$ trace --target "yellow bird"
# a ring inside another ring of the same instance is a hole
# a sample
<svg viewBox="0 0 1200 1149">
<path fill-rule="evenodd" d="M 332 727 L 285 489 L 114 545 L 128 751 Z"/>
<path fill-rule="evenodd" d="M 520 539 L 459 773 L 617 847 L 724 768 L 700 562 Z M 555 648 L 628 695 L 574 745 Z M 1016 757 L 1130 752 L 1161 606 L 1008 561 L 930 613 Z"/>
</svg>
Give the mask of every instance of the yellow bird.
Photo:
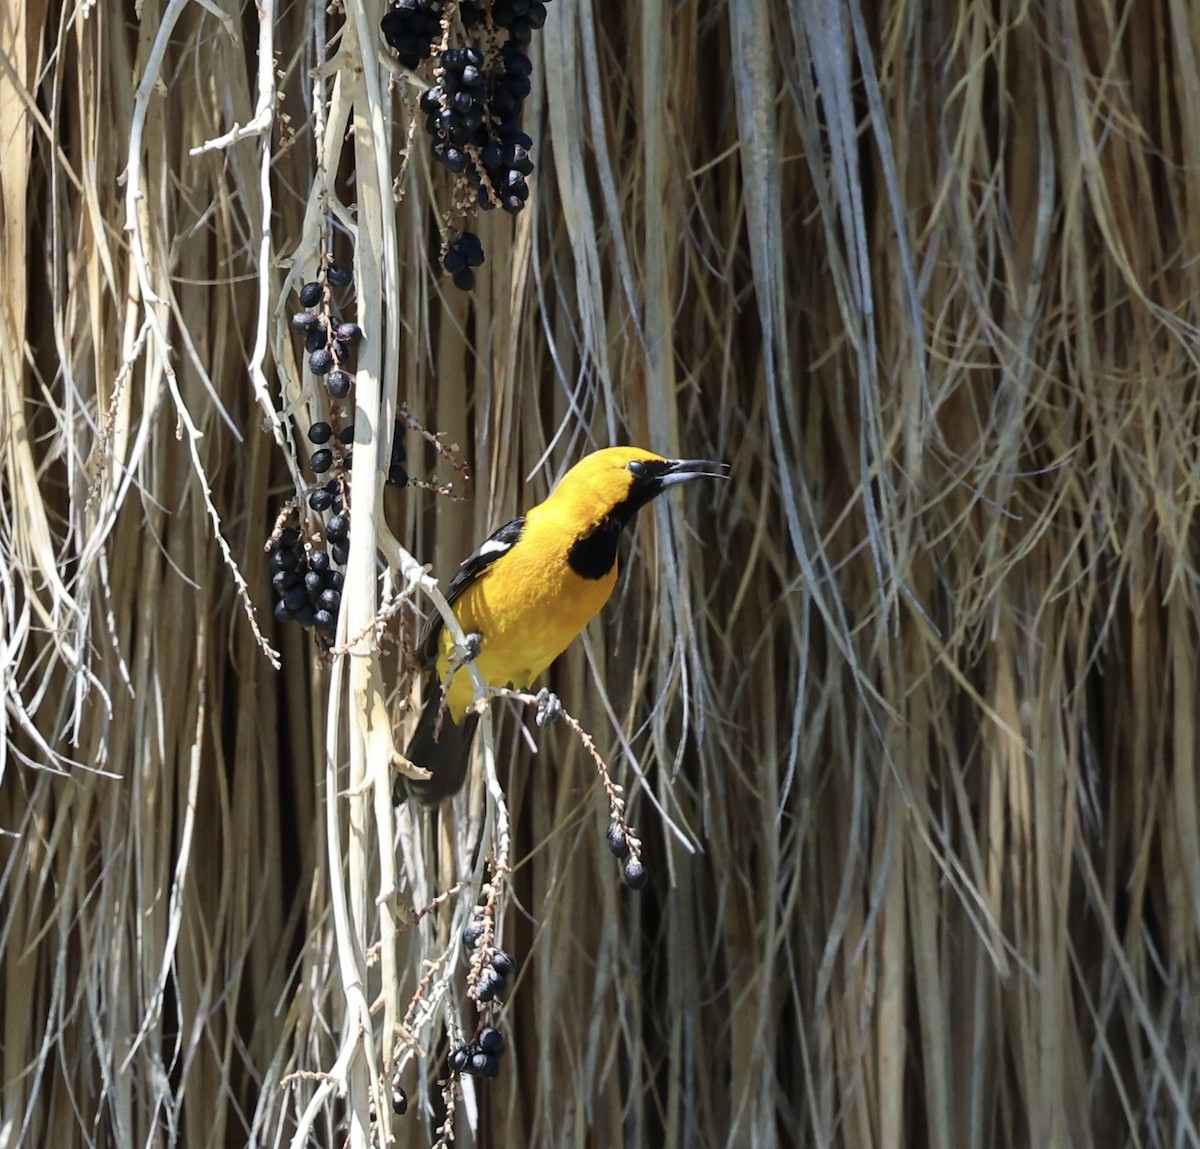
<svg viewBox="0 0 1200 1149">
<path fill-rule="evenodd" d="M 527 690 L 549 665 L 568 647 L 609 599 L 618 577 L 617 551 L 620 534 L 642 507 L 671 486 L 702 477 L 721 477 L 720 464 L 707 460 L 672 460 L 635 447 L 613 447 L 586 456 L 563 477 L 545 501 L 498 529 L 463 562 L 447 589 L 447 598 L 465 634 L 475 647 L 474 664 L 487 684 Z M 406 754 L 409 760 L 432 773 L 427 781 L 397 778 L 396 801 L 408 793 L 424 804 L 434 804 L 454 794 L 465 780 L 478 713 L 471 711 L 474 694 L 471 674 L 463 667 L 452 677 L 443 708 L 443 686 L 449 672 L 454 642 L 435 614 L 421 639 L 422 664 L 437 675 Z"/>
</svg>

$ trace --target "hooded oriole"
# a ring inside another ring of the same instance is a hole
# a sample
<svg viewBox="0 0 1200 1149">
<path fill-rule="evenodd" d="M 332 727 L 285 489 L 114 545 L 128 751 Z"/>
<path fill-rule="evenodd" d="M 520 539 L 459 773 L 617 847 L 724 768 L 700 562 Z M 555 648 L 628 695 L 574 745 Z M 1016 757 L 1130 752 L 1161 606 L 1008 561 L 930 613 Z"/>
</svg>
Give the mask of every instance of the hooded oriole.
<svg viewBox="0 0 1200 1149">
<path fill-rule="evenodd" d="M 638 448 L 616 447 L 592 453 L 570 470 L 542 503 L 498 529 L 465 560 L 448 587 L 447 598 L 465 634 L 476 642 L 474 663 L 486 683 L 526 690 L 578 635 L 610 597 L 618 575 L 617 548 L 621 532 L 643 506 L 672 485 L 705 476 L 720 477 L 719 464 L 706 460 L 670 460 Z M 423 663 L 436 677 L 406 754 L 408 760 L 432 773 L 430 780 L 397 779 L 396 800 L 408 793 L 429 805 L 455 794 L 465 779 L 477 714 L 471 710 L 474 695 L 471 675 L 463 668 L 453 676 L 443 708 L 443 687 L 450 667 L 453 642 L 436 614 L 421 637 L 420 652 Z"/>
</svg>

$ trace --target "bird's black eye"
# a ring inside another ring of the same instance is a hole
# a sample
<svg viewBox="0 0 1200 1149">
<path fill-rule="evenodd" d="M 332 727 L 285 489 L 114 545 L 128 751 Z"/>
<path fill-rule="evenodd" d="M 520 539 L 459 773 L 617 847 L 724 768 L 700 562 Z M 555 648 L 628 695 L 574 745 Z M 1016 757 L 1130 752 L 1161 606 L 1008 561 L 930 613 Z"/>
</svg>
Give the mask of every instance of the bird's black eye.
<svg viewBox="0 0 1200 1149">
<path fill-rule="evenodd" d="M 638 460 L 634 460 L 628 463 L 627 468 L 635 477 L 640 478 L 646 477 L 647 469 L 644 463 Z"/>
</svg>

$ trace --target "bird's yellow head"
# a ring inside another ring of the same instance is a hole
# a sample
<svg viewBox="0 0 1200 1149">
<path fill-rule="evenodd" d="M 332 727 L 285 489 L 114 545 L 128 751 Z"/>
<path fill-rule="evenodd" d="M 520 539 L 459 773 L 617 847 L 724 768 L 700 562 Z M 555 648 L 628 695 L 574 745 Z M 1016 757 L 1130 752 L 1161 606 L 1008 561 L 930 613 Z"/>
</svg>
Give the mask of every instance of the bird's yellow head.
<svg viewBox="0 0 1200 1149">
<path fill-rule="evenodd" d="M 547 503 L 570 511 L 580 523 L 596 524 L 606 520 L 615 520 L 618 526 L 625 526 L 640 509 L 668 487 L 700 477 L 724 477 L 721 464 L 708 460 L 681 460 L 669 459 L 638 447 L 611 447 L 588 455 L 568 471 L 551 493 Z"/>
</svg>

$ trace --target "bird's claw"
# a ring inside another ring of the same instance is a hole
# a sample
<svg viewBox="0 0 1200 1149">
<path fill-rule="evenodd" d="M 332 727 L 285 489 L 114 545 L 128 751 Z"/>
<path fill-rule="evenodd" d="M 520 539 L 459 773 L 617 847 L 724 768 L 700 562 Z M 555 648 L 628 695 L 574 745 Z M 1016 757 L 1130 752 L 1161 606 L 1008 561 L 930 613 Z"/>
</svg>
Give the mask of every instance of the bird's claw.
<svg viewBox="0 0 1200 1149">
<path fill-rule="evenodd" d="M 563 712 L 563 706 L 558 696 L 547 688 L 543 687 L 536 696 L 537 711 L 535 720 L 538 727 L 542 728 L 551 724 L 559 718 Z"/>
<path fill-rule="evenodd" d="M 480 653 L 482 642 L 482 635 L 478 632 L 470 632 L 465 635 L 465 641 L 463 646 L 457 650 L 459 664 L 465 665 L 474 661 Z"/>
</svg>

